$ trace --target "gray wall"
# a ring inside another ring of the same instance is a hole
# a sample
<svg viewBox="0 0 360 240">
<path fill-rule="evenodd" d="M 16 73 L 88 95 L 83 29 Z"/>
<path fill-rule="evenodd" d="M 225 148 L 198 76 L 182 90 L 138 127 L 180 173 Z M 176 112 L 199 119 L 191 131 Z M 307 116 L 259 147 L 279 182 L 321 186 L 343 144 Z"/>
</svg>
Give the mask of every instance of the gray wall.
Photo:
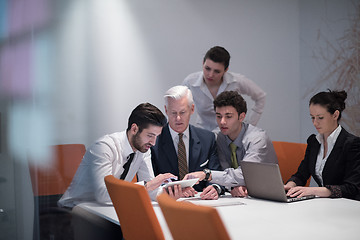
<svg viewBox="0 0 360 240">
<path fill-rule="evenodd" d="M 147 101 L 153 103 L 163 110 L 163 94 L 168 88 L 181 83 L 189 73 L 201 70 L 203 56 L 210 47 L 220 45 L 228 49 L 232 56 L 229 71 L 241 73 L 254 81 L 268 93 L 265 110 L 258 125 L 267 130 L 272 139 L 300 142 L 299 89 L 300 76 L 299 53 L 299 9 L 297 1 L 278 0 L 272 1 L 169 1 L 162 0 L 150 1 L 109 1 L 84 2 L 80 1 L 69 2 L 68 11 L 59 23 L 59 34 L 64 37 L 59 40 L 56 46 L 61 54 L 57 67 L 63 74 L 56 81 L 59 86 L 54 102 L 57 106 L 54 110 L 56 131 L 55 143 L 72 142 L 82 142 L 89 144 L 103 134 L 122 130 L 126 128 L 127 118 L 131 110 L 139 103 Z M 247 98 L 250 107 L 254 104 Z M 286 117 L 282 112 L 286 108 Z"/>
<path fill-rule="evenodd" d="M 311 122 L 308 107 L 308 103 L 311 96 L 320 91 L 335 90 L 343 90 L 347 91 L 348 95 L 346 102 L 346 108 L 342 115 L 341 125 L 350 132 L 360 137 L 360 64 L 359 59 L 360 31 L 359 27 L 360 21 L 360 1 L 339 1 L 335 0 L 327 1 L 300 1 L 300 77 L 300 89 L 301 93 L 300 108 L 301 123 L 300 139 L 304 142 L 311 133 L 317 133 Z"/>
<path fill-rule="evenodd" d="M 328 71 L 338 68 L 331 65 L 341 48 L 339 41 L 350 29 L 358 14 L 355 6 L 360 1 L 303 1 L 274 0 L 270 1 L 251 1 L 165 0 L 143 1 L 139 0 L 125 1 L 110 0 L 106 1 L 77 1 L 67 1 L 65 9 L 60 8 L 56 31 L 58 37 L 52 46 L 57 56 L 55 81 L 56 91 L 52 100 L 54 104 L 51 122 L 54 128 L 53 143 L 80 142 L 88 145 L 101 135 L 125 129 L 130 111 L 141 102 L 151 102 L 163 110 L 163 94 L 168 88 L 181 83 L 189 73 L 201 70 L 203 56 L 211 46 L 220 45 L 228 49 L 232 57 L 229 71 L 241 73 L 256 82 L 267 94 L 265 110 L 258 125 L 267 131 L 272 140 L 302 142 L 315 130 L 308 116 L 308 100 L 315 92 L 331 89 L 341 88 L 349 91 L 352 98 L 359 95 L 357 90 L 350 91 L 354 81 L 359 85 L 359 80 L 345 80 L 342 86 L 337 83 L 340 73 L 327 77 Z M 344 125 L 357 134 L 360 127 L 358 122 Z M 246 98 L 250 107 L 254 104 L 250 99 Z M 345 55 L 350 53 L 351 49 L 345 49 Z M 359 99 L 353 99 L 352 102 L 358 103 Z"/>
</svg>

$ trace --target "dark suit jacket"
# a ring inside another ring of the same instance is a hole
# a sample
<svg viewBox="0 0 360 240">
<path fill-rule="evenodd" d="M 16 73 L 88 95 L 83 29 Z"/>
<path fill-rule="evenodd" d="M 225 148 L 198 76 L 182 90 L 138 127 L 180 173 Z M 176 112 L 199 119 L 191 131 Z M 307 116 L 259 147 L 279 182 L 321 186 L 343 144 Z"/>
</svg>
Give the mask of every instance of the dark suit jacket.
<svg viewBox="0 0 360 240">
<path fill-rule="evenodd" d="M 216 142 L 214 133 L 191 125 L 189 125 L 189 133 L 190 137 L 189 142 L 189 172 L 200 171 L 206 168 L 214 170 L 221 170 L 217 154 Z M 179 177 L 178 158 L 170 132 L 168 123 L 163 129 L 161 134 L 159 135 L 155 146 L 151 148 L 152 158 L 152 162 L 155 176 L 162 173 L 171 173 Z M 204 183 L 199 183 L 200 186 L 194 187 L 197 191 L 201 191 L 207 185 Z"/>
<path fill-rule="evenodd" d="M 326 162 L 323 171 L 323 185 L 329 189 L 332 193 L 331 197 L 343 197 L 360 200 L 360 138 L 348 133 L 343 127 Z M 308 144 L 304 160 L 301 163 L 297 172 L 289 179 L 294 182 L 299 186 L 303 186 L 311 175 L 318 185 L 321 186 L 321 183 L 319 179 L 315 174 L 315 167 L 318 154 L 320 148 L 320 144 L 317 140 L 314 134 L 308 138 L 307 143 Z"/>
</svg>

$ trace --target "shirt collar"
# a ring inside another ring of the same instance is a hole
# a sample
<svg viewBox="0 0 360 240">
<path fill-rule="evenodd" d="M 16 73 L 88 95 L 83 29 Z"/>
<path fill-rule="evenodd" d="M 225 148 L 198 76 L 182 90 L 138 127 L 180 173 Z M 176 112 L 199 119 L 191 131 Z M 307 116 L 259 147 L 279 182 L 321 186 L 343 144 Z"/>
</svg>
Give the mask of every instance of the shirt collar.
<svg viewBox="0 0 360 240">
<path fill-rule="evenodd" d="M 123 157 L 126 158 L 132 153 L 134 153 L 134 152 L 131 146 L 127 135 L 127 131 L 125 131 L 125 138 L 123 144 Z M 137 152 L 136 150 L 135 152 Z"/>
<path fill-rule="evenodd" d="M 223 83 L 226 83 L 227 85 L 233 82 L 236 82 L 235 78 L 227 71 L 223 76 Z"/>
<path fill-rule="evenodd" d="M 175 139 L 177 139 L 179 133 L 175 132 L 170 126 L 171 125 L 168 125 L 171 136 L 174 142 L 175 142 Z M 189 125 L 183 133 L 183 136 L 189 138 Z"/>
<path fill-rule="evenodd" d="M 224 76 L 223 74 L 223 79 L 222 84 L 226 84 L 227 85 L 233 82 L 236 82 L 236 80 L 232 77 L 231 76 L 228 72 L 225 72 Z M 206 86 L 205 82 L 204 81 L 203 73 L 201 70 L 201 74 L 200 74 L 198 79 L 194 82 L 193 86 L 195 87 Z"/>
<path fill-rule="evenodd" d="M 199 87 L 203 85 L 205 85 L 205 84 L 203 80 L 203 73 L 201 70 L 201 73 L 198 78 L 194 83 L 193 86 L 195 87 Z"/>
<path fill-rule="evenodd" d="M 229 144 L 233 142 L 236 145 L 236 146 L 241 147 L 242 145 L 242 141 L 244 137 L 246 131 L 248 127 L 248 124 L 243 122 L 242 125 L 241 131 L 240 132 L 236 139 L 233 141 L 227 136 L 226 137 L 226 141 L 227 145 L 231 145 Z"/>
<path fill-rule="evenodd" d="M 339 125 L 329 136 L 327 140 L 328 144 L 330 144 L 334 145 L 342 129 L 341 125 Z M 322 144 L 324 139 L 323 134 L 318 133 L 316 136 L 316 138 L 320 144 Z"/>
</svg>

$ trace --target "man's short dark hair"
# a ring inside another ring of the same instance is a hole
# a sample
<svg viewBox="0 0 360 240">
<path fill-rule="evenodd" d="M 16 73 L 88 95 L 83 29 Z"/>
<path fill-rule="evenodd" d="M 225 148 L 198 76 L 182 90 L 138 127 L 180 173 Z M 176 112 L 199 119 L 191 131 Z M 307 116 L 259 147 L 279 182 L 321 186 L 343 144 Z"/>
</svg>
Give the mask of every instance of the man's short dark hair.
<svg viewBox="0 0 360 240">
<path fill-rule="evenodd" d="M 208 50 L 204 57 L 203 62 L 204 64 L 206 60 L 206 59 L 210 59 L 212 61 L 216 63 L 220 63 L 224 64 L 225 70 L 228 68 L 230 60 L 230 55 L 228 51 L 224 48 L 220 46 L 215 46 Z"/>
<path fill-rule="evenodd" d="M 214 106 L 214 110 L 216 111 L 216 107 L 220 107 L 231 106 L 235 108 L 239 116 L 242 112 L 246 113 L 247 111 L 247 106 L 246 102 L 243 98 L 238 92 L 234 91 L 225 91 L 221 93 L 220 93 L 213 102 Z"/>
<path fill-rule="evenodd" d="M 166 124 L 166 118 L 160 110 L 155 106 L 149 103 L 143 103 L 141 104 L 140 104 L 134 109 L 129 117 L 128 122 L 128 126 L 127 131 L 129 131 L 134 123 L 139 127 L 139 132 L 141 133 L 143 129 L 147 128 L 150 124 L 153 125 L 157 126 L 162 127 Z"/>
</svg>

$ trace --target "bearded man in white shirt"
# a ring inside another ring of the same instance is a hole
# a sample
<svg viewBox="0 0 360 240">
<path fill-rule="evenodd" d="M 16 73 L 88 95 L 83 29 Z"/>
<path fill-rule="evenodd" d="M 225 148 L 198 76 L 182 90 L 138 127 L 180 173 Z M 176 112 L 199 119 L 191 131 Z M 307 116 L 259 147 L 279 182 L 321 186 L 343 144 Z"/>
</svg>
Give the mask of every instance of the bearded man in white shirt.
<svg viewBox="0 0 360 240">
<path fill-rule="evenodd" d="M 88 148 L 78 169 L 69 187 L 62 197 L 58 202 L 59 206 L 71 208 L 80 203 L 94 201 L 104 204 L 112 204 L 111 200 L 104 181 L 104 177 L 111 174 L 118 178 L 131 182 L 136 174 L 139 181 L 139 184 L 143 184 L 148 191 L 152 200 L 156 200 L 156 196 L 161 190 L 161 185 L 165 180 L 175 176 L 169 173 L 159 174 L 156 178 L 154 175 L 151 160 L 151 153 L 150 148 L 155 144 L 157 136 L 161 133 L 163 127 L 166 123 L 166 118 L 159 109 L 149 103 L 144 103 L 137 106 L 132 112 L 129 118 L 127 130 L 103 136 Z M 169 194 L 175 198 L 182 197 L 182 189 L 176 185 L 173 189 L 169 189 Z"/>
<path fill-rule="evenodd" d="M 265 104 L 266 93 L 255 83 L 241 74 L 229 72 L 230 54 L 224 47 L 216 46 L 207 51 L 203 59 L 202 71 L 193 73 L 187 76 L 183 82 L 183 85 L 187 86 L 192 92 L 194 99 L 197 115 L 196 126 L 218 133 L 219 131 L 218 126 L 215 120 L 215 114 L 213 104 L 214 99 L 222 92 L 232 90 L 237 92 L 240 94 L 250 96 L 255 103 L 246 121 L 252 125 L 256 126 L 262 114 Z"/>
</svg>

